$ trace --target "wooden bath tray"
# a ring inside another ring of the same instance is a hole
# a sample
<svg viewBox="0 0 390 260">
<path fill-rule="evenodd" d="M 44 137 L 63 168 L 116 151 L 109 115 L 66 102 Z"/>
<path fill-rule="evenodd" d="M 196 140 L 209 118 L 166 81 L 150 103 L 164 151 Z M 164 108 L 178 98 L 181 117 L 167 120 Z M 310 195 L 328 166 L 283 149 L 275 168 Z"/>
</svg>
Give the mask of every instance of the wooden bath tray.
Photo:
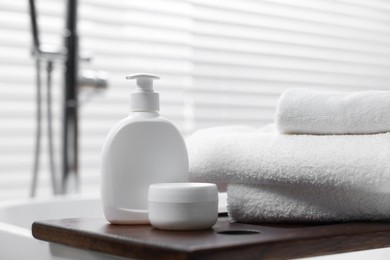
<svg viewBox="0 0 390 260">
<path fill-rule="evenodd" d="M 129 226 L 111 225 L 102 218 L 67 219 L 40 221 L 33 223 L 32 230 L 33 236 L 38 239 L 70 246 L 117 256 L 147 259 L 275 259 L 296 258 L 370 249 L 390 246 L 390 223 L 345 223 L 317 225 L 255 225 L 235 223 L 229 223 L 228 217 L 220 217 L 217 223 L 212 229 L 201 231 L 165 231 L 155 229 L 148 225 Z"/>
</svg>

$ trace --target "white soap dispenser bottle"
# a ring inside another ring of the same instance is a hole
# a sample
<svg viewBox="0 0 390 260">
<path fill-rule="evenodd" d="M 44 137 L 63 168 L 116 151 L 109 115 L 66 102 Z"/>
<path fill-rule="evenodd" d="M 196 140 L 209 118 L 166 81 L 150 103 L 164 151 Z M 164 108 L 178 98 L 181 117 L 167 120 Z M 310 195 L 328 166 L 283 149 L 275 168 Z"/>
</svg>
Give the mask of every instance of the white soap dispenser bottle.
<svg viewBox="0 0 390 260">
<path fill-rule="evenodd" d="M 101 196 L 105 217 L 112 224 L 143 224 L 148 223 L 147 200 L 148 188 L 150 184 L 173 182 L 188 182 L 188 156 L 184 140 L 177 128 L 169 121 L 159 116 L 159 95 L 153 91 L 153 80 L 159 78 L 150 74 L 136 74 L 126 77 L 126 79 L 136 79 L 136 92 L 131 94 L 130 101 L 131 114 L 119 122 L 109 132 L 102 149 L 101 176 Z"/>
</svg>

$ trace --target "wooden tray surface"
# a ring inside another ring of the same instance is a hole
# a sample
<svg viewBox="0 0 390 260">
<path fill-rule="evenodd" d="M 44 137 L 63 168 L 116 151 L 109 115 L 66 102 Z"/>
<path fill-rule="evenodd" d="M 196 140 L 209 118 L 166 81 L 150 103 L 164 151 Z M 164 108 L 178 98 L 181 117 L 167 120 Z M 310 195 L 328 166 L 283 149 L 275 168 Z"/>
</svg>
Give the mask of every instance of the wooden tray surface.
<svg viewBox="0 0 390 260">
<path fill-rule="evenodd" d="M 155 229 L 148 225 L 111 225 L 102 218 L 66 219 L 38 221 L 33 223 L 32 232 L 34 237 L 41 240 L 62 244 L 82 249 L 90 250 L 117 256 L 148 259 L 275 259 L 296 258 L 370 249 L 390 246 L 390 223 L 340 223 L 317 225 L 256 225 L 236 223 L 230 223 L 228 217 L 220 217 L 217 223 L 212 229 L 200 231 L 167 231 Z"/>
</svg>

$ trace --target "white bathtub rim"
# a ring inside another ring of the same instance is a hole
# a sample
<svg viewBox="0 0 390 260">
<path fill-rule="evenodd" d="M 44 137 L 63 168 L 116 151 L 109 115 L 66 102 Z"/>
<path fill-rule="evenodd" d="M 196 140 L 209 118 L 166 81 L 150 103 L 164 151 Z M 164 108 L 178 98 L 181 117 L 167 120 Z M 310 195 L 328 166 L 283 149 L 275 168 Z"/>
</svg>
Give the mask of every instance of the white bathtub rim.
<svg viewBox="0 0 390 260">
<path fill-rule="evenodd" d="M 26 198 L 0 201 L 0 209 L 5 208 L 16 206 L 22 206 L 27 204 L 31 205 L 32 204 L 40 204 L 56 202 L 62 202 L 78 200 L 89 200 L 89 199 L 93 200 L 100 199 L 100 197 L 99 193 L 78 193 L 74 194 L 71 194 L 59 195 L 40 197 L 30 198 Z"/>
</svg>

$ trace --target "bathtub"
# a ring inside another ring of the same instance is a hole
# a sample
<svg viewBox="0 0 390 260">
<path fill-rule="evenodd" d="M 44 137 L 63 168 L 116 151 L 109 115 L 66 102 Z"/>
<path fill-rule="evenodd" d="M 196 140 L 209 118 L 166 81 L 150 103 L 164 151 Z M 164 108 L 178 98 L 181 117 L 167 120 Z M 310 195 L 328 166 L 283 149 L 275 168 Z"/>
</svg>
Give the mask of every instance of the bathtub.
<svg viewBox="0 0 390 260">
<path fill-rule="evenodd" d="M 37 240 L 31 236 L 31 224 L 36 220 L 84 217 L 103 217 L 100 201 L 98 195 L 67 195 L 41 199 L 28 199 L 16 201 L 4 202 L 0 203 L 0 260 L 39 259 L 39 260 L 68 259 L 80 259 L 84 260 L 109 259 L 125 259 L 95 252 L 78 249 L 62 245 Z M 361 259 L 380 260 L 390 259 L 390 248 L 372 250 L 319 257 L 309 258 L 315 260 L 345 260 L 352 259 L 357 260 Z M 226 194 L 220 195 L 220 208 L 226 207 Z"/>
<path fill-rule="evenodd" d="M 16 260 L 35 259 L 39 260 L 66 259 L 80 259 L 84 260 L 101 259 L 124 259 L 95 252 L 73 248 L 67 246 L 36 240 L 31 233 L 31 224 L 36 220 L 65 218 L 86 217 L 103 217 L 100 201 L 98 195 L 69 195 L 65 196 L 58 196 L 49 198 L 27 199 L 0 203 L 0 260 Z"/>
</svg>

